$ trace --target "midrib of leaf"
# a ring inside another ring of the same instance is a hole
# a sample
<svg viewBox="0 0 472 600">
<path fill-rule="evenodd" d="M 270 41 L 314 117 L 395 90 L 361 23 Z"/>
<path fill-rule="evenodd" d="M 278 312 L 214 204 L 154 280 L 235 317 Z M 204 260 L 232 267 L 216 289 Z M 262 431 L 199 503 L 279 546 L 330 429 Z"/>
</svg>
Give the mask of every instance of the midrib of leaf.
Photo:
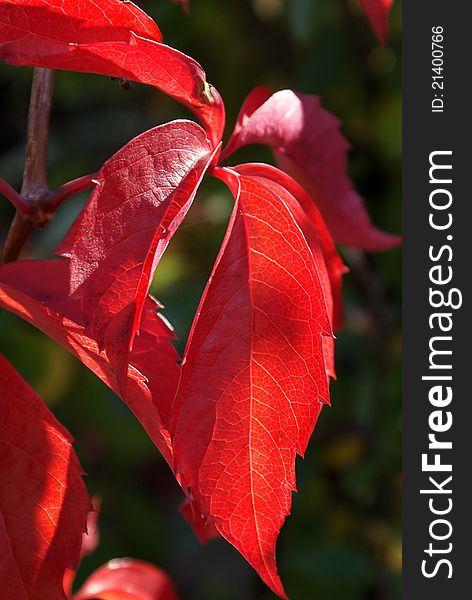
<svg viewBox="0 0 472 600">
<path fill-rule="evenodd" d="M 266 562 L 264 554 L 262 550 L 259 529 L 257 514 L 254 497 L 252 442 L 253 405 L 253 387 L 252 383 L 253 377 L 253 357 L 254 323 L 254 307 L 252 277 L 252 264 L 251 251 L 245 211 L 242 211 L 241 217 L 243 221 L 243 225 L 245 236 L 245 243 L 247 251 L 248 281 L 248 287 L 251 306 L 251 321 L 250 325 L 251 339 L 249 373 L 250 391 L 250 404 L 249 427 L 248 438 L 249 436 L 249 461 L 251 500 L 253 510 L 254 520 L 257 536 L 257 540 L 261 557 L 268 573 L 270 574 L 270 570 Z M 239 198 L 238 205 L 240 200 Z"/>
</svg>

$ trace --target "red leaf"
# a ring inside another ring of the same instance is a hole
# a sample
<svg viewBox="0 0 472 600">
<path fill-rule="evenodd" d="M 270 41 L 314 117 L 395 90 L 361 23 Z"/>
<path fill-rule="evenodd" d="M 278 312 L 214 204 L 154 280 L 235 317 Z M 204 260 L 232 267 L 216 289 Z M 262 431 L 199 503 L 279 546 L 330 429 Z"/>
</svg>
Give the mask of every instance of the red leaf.
<svg viewBox="0 0 472 600">
<path fill-rule="evenodd" d="M 244 120 L 244 124 L 231 139 L 224 153 L 224 157 L 246 144 L 265 144 L 274 148 L 279 165 L 300 183 L 314 200 L 334 238 L 338 243 L 370 250 L 382 250 L 398 245 L 400 237 L 384 233 L 372 225 L 361 199 L 354 189 L 346 174 L 348 144 L 339 131 L 339 122 L 334 116 L 322 108 L 318 97 L 285 90 L 276 93 Z"/>
<path fill-rule="evenodd" d="M 263 164 L 245 164 L 234 168 L 240 173 L 248 175 L 258 175 L 282 187 L 289 194 L 285 200 L 290 203 L 294 215 L 312 249 L 316 252 L 318 248 L 321 250 L 329 279 L 329 288 L 332 292 L 324 291 L 327 299 L 332 294 L 333 305 L 329 311 L 334 331 L 342 328 L 343 317 L 342 294 L 342 277 L 347 269 L 337 251 L 329 231 L 313 201 L 298 183 L 285 173 L 269 165 Z M 290 201 L 291 195 L 296 202 Z M 326 340 L 332 341 L 331 337 Z M 278 193 L 283 193 L 280 189 Z"/>
<path fill-rule="evenodd" d="M 118 394 L 118 382 L 110 366 L 105 352 L 99 350 L 97 343 L 86 335 L 78 300 L 67 298 L 67 291 L 69 279 L 69 260 L 51 260 L 47 261 L 25 261 L 0 266 L 0 305 L 17 314 L 63 346 L 78 358 Z M 156 314 L 157 303 L 148 298 L 141 322 L 141 333 L 137 338 L 135 347 L 130 357 L 127 392 L 123 399 L 138 419 L 166 460 L 172 462 L 166 423 L 171 402 L 174 396 L 179 376 L 178 356 L 170 341 L 174 336 L 166 321 Z M 155 353 L 159 360 L 149 361 L 149 352 Z"/>
<path fill-rule="evenodd" d="M 225 156 L 229 156 L 234 150 L 233 145 L 235 145 L 242 128 L 246 125 L 247 120 L 251 117 L 254 112 L 272 96 L 271 90 L 265 86 L 257 86 L 252 90 L 244 101 L 239 112 L 233 132 L 224 151 Z"/>
<path fill-rule="evenodd" d="M 330 334 L 330 324 L 322 286 L 313 255 L 300 229 L 283 199 L 259 177 L 250 177 L 221 168 L 218 172 L 232 188 L 236 201 L 225 238 L 193 324 L 182 365 L 182 376 L 172 413 L 171 430 L 174 449 L 176 475 L 200 505 L 202 514 L 255 567 L 265 582 L 280 596 L 285 597 L 275 564 L 275 546 L 278 533 L 289 510 L 295 483 L 294 465 L 296 453 L 303 454 L 323 404 L 328 402 L 328 388 L 322 348 L 322 336 Z"/>
<path fill-rule="evenodd" d="M 196 114 L 204 123 L 215 146 L 220 141 L 224 124 L 224 107 L 217 91 L 207 83 L 204 71 L 197 62 L 174 49 L 161 43 L 161 36 L 158 28 L 146 14 L 131 3 L 118 0 L 106 0 L 99 5 L 93 0 L 63 0 L 59 2 L 51 0 L 0 0 L 0 59 L 10 64 L 47 67 L 82 72 L 89 72 L 128 79 L 154 86 L 181 102 Z"/>
<path fill-rule="evenodd" d="M 0 545 L 1 549 L 0 576 L 2 584 L 2 595 L 9 600 L 64 600 L 63 579 L 66 569 L 75 567 L 79 557 L 82 534 L 85 530 L 86 514 L 91 505 L 82 478 L 83 473 L 73 448 L 71 435 L 53 416 L 42 401 L 4 358 L 0 354 L 0 460 L 2 467 L 2 481 L 0 489 Z"/>
<path fill-rule="evenodd" d="M 179 600 L 169 577 L 160 569 L 143 561 L 132 559 L 115 559 L 102 566 L 89 577 L 79 591 L 73 596 L 73 600 Z"/>
<path fill-rule="evenodd" d="M 304 234 L 312 252 L 323 290 L 323 295 L 332 329 L 342 327 L 342 306 L 341 279 L 346 269 L 336 249 L 328 231 L 320 215 L 312 201 L 294 180 L 284 173 L 268 165 L 262 164 L 244 164 L 233 169 L 239 173 L 263 178 L 264 185 L 269 187 L 272 191 L 283 199 Z M 326 374 L 328 378 L 335 378 L 334 349 L 334 336 L 323 336 L 322 340 Z"/>
<path fill-rule="evenodd" d="M 170 239 L 188 211 L 204 173 L 212 159 L 211 145 L 201 127 L 189 121 L 176 121 L 153 129 L 137 137 L 107 161 L 98 174 L 97 185 L 86 206 L 61 245 L 58 252 L 71 258 L 71 292 L 81 296 L 86 332 L 106 352 L 121 386 L 126 382 L 129 358 L 139 326 L 142 312 L 154 271 Z"/>
<path fill-rule="evenodd" d="M 42 50 L 52 55 L 57 50 L 61 50 L 70 43 L 108 42 L 113 40 L 128 42 L 130 30 L 138 35 L 157 41 L 162 41 L 162 35 L 154 21 L 132 2 L 117 0 L 101 0 L 97 3 L 89 0 L 19 0 L 1 0 L 0 5 L 1 22 L 3 26 L 2 39 L 6 42 L 22 43 L 24 51 L 40 54 Z M 42 40 L 40 48 L 34 48 L 34 42 L 38 36 Z M 60 28 L 54 27 L 60 22 Z"/>
<path fill-rule="evenodd" d="M 382 44 L 386 44 L 388 33 L 388 17 L 389 11 L 393 3 L 393 0 L 359 0 L 367 14 L 372 27 L 376 35 Z"/>
</svg>

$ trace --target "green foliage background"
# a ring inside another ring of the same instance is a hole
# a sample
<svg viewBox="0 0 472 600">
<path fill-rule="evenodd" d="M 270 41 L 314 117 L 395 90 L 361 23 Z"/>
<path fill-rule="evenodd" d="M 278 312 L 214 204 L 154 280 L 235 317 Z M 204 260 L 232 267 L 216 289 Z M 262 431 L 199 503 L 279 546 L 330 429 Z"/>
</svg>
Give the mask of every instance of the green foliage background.
<svg viewBox="0 0 472 600">
<path fill-rule="evenodd" d="M 332 408 L 324 409 L 306 457 L 297 464 L 299 494 L 294 495 L 292 514 L 283 529 L 278 547 L 278 563 L 287 591 L 293 600 L 384 599 L 399 597 L 401 558 L 400 329 L 401 270 L 400 249 L 370 256 L 353 251 L 343 253 L 352 271 L 345 279 L 346 328 L 337 335 L 337 381 L 332 384 Z M 400 50 L 401 4 L 394 4 L 388 48 L 379 47 L 356 0 L 192 0 L 190 18 L 168 0 L 147 0 L 140 3 L 156 19 L 167 42 L 197 59 L 223 96 L 231 127 L 245 95 L 257 84 L 321 94 L 324 105 L 342 119 L 344 133 L 351 142 L 350 172 L 377 225 L 394 232 L 400 231 L 401 181 L 401 87 Z M 73 434 L 91 493 L 102 497 L 100 548 L 84 561 L 78 580 L 109 559 L 125 555 L 145 559 L 168 570 L 184 600 L 268 600 L 274 597 L 235 550 L 222 540 L 201 547 L 176 509 L 183 497 L 169 470 L 129 410 L 84 367 L 41 334 L 12 315 L 0 313 L 0 349 L 31 384 Z M 190 116 L 183 108 L 155 90 L 136 84 L 127 92 L 105 77 L 58 72 L 52 113 L 49 174 L 51 188 L 99 168 L 102 162 L 137 133 L 170 119 Z M 208 180 L 159 267 L 153 287 L 183 344 L 223 234 L 232 201 L 222 183 Z M 31 69 L 0 66 L 2 126 L 0 130 L 0 174 L 20 188 Z M 82 195 L 70 199 L 47 229 L 31 236 L 23 257 L 49 257 L 86 199 Z M 240 160 L 271 160 L 269 151 L 255 147 L 238 152 Z M 0 239 L 4 238 L 13 211 L 3 199 L 0 204 Z"/>
</svg>

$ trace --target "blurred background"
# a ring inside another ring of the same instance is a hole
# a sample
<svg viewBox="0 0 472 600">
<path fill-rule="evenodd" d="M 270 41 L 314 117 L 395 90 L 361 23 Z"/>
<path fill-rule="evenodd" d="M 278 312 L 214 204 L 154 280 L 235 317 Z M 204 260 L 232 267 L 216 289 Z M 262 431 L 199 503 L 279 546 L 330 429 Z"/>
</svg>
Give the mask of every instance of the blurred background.
<svg viewBox="0 0 472 600">
<path fill-rule="evenodd" d="M 341 250 L 351 272 L 344 278 L 345 329 L 337 334 L 336 361 L 338 380 L 332 383 L 332 408 L 324 408 L 306 456 L 297 463 L 298 490 L 278 544 L 279 571 L 292 600 L 343 600 L 400 598 L 401 559 L 401 382 L 400 378 L 401 258 L 399 249 L 380 254 Z M 169 0 L 144 0 L 139 3 L 158 23 L 167 42 L 198 60 L 225 100 L 229 134 L 243 99 L 256 84 L 320 94 L 324 105 L 342 120 L 344 133 L 351 143 L 350 174 L 378 226 L 397 234 L 401 224 L 401 5 L 397 0 L 391 13 L 389 45 L 384 48 L 377 43 L 357 0 L 192 0 L 190 17 Z M 12 315 L 0 313 L 0 350 L 17 368 L 73 434 L 90 493 L 102 497 L 100 546 L 81 566 L 78 583 L 107 559 L 128 556 L 145 559 L 167 570 L 183 600 L 269 600 L 275 598 L 236 551 L 222 539 L 202 547 L 176 509 L 183 497 L 168 467 L 128 409 L 80 363 L 33 328 Z M 57 72 L 50 138 L 49 180 L 51 188 L 96 169 L 131 137 L 159 123 L 189 115 L 184 108 L 155 90 L 134 83 L 128 92 L 106 77 Z M 175 327 L 182 351 L 194 313 L 223 236 L 232 201 L 221 181 L 207 180 L 159 267 L 151 290 L 166 306 L 165 313 Z M 0 175 L 20 189 L 31 70 L 1 65 L 0 70 Z M 86 200 L 85 194 L 70 198 L 47 228 L 31 236 L 22 257 L 49 257 Z M 233 160 L 272 160 L 269 150 L 253 147 L 241 150 Z M 4 237 L 13 213 L 7 201 L 0 197 L 0 241 Z"/>
</svg>

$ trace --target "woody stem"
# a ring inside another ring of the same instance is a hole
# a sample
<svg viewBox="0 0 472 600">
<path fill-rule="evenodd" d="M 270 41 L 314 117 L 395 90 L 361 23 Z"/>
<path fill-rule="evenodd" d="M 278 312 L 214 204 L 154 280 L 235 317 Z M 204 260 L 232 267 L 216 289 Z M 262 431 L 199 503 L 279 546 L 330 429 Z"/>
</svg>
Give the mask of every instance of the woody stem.
<svg viewBox="0 0 472 600">
<path fill-rule="evenodd" d="M 49 193 L 47 182 L 47 158 L 49 123 L 49 117 L 51 108 L 54 76 L 54 70 L 43 68 L 34 68 L 27 128 L 27 139 L 25 155 L 25 163 L 22 186 L 20 194 L 24 201 L 33 209 L 37 207 Z M 16 260 L 33 226 L 33 221 L 28 215 L 17 209 L 9 229 L 3 248 L 0 262 L 4 263 Z"/>
</svg>

